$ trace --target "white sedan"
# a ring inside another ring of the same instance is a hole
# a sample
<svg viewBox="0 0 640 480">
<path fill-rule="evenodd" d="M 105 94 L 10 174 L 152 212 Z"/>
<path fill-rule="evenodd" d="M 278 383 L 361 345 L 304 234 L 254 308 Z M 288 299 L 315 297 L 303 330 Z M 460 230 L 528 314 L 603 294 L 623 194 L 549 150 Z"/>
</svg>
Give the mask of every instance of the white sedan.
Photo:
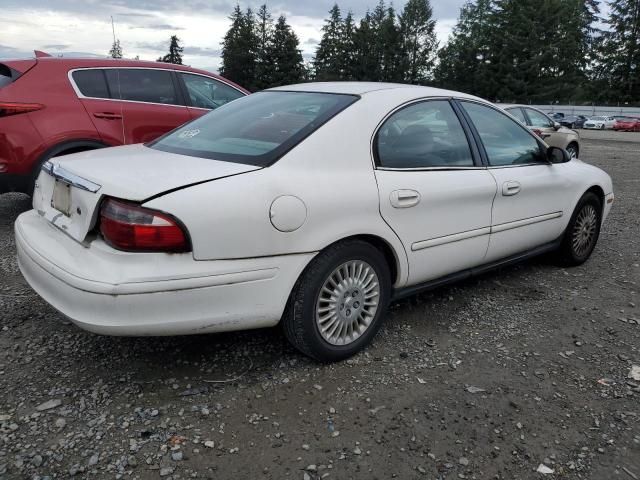
<svg viewBox="0 0 640 480">
<path fill-rule="evenodd" d="M 32 210 L 19 216 L 15 226 L 19 265 L 29 284 L 48 302 L 84 330 L 111 335 L 174 335 L 268 327 L 281 323 L 287 337 L 299 350 L 323 362 L 350 357 L 370 342 L 381 325 L 387 305 L 393 299 L 553 250 L 566 265 L 579 265 L 589 257 L 614 199 L 611 178 L 600 169 L 568 157 L 564 150 L 546 146 L 537 136 L 492 104 L 469 95 L 424 87 L 374 83 L 313 83 L 273 89 L 236 100 L 148 144 L 110 148 L 56 158 L 46 163 L 37 181 Z"/>
<path fill-rule="evenodd" d="M 583 125 L 583 129 L 598 129 L 602 130 L 607 129 L 612 129 L 616 121 L 614 117 L 606 116 L 596 116 L 588 119 Z"/>
</svg>

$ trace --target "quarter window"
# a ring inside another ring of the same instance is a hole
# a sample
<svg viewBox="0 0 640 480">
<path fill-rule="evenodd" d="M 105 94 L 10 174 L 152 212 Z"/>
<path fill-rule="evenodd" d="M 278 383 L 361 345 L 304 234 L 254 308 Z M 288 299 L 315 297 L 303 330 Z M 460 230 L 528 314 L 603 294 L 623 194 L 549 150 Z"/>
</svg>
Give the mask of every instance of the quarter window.
<svg viewBox="0 0 640 480">
<path fill-rule="evenodd" d="M 525 128 L 504 114 L 488 106 L 465 101 L 461 103 L 471 119 L 480 137 L 488 157 L 489 164 L 493 166 L 501 166 L 540 163 L 545 162 L 540 145 L 531 133 Z"/>
<path fill-rule="evenodd" d="M 214 109 L 244 95 L 243 93 L 219 81 L 205 76 L 180 73 L 187 90 L 190 105 L 194 107 L 210 109 Z"/>
<path fill-rule="evenodd" d="M 126 69 L 109 69 L 105 70 L 108 83 L 113 98 L 119 98 L 123 100 L 137 101 L 151 103 L 167 104 L 178 105 L 179 103 L 172 79 L 171 72 L 166 70 L 144 69 Z"/>
<path fill-rule="evenodd" d="M 462 167 L 474 166 L 473 159 L 465 133 L 449 102 L 436 100 L 417 103 L 401 109 L 388 118 L 377 133 L 375 142 L 378 162 L 381 167 L 394 168 Z"/>
<path fill-rule="evenodd" d="M 526 125 L 527 121 L 521 108 L 514 108 L 512 109 L 508 109 L 507 111 L 513 116 Z"/>
<path fill-rule="evenodd" d="M 528 117 L 529 117 L 532 127 L 550 128 L 553 127 L 553 121 L 543 114 L 535 110 L 531 109 L 526 109 Z"/>
<path fill-rule="evenodd" d="M 89 70 L 79 70 L 72 73 L 73 80 L 81 94 L 86 97 L 97 98 L 110 98 L 110 96 L 103 70 L 99 69 L 91 69 Z"/>
</svg>

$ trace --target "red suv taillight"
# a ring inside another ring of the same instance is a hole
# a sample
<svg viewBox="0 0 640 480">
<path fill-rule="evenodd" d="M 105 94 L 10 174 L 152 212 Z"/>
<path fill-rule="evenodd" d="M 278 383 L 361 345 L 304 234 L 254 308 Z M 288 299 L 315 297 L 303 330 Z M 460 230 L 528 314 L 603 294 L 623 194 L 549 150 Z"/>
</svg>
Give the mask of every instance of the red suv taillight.
<svg viewBox="0 0 640 480">
<path fill-rule="evenodd" d="M 32 112 L 44 108 L 44 105 L 35 103 L 27 103 L 5 102 L 0 101 L 0 117 L 4 117 L 18 114 Z"/>
<path fill-rule="evenodd" d="M 164 213 L 141 207 L 135 204 L 109 198 L 103 202 L 100 214 L 100 230 L 106 242 L 115 248 L 128 251 L 147 252 L 186 252 L 190 250 L 190 245 L 186 233 L 177 220 Z"/>
</svg>

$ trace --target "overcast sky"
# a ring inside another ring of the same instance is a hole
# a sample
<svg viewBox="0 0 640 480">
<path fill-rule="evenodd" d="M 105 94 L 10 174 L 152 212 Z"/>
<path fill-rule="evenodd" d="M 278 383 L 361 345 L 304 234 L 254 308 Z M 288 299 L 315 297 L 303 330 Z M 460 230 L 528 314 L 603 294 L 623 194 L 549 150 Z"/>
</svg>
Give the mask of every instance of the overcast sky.
<svg viewBox="0 0 640 480">
<path fill-rule="evenodd" d="M 220 42 L 229 26 L 228 16 L 236 4 L 234 0 L 2 0 L 2 12 L 0 19 L 0 58 L 33 56 L 33 50 L 38 49 L 54 54 L 85 54 L 106 55 L 112 45 L 111 15 L 115 20 L 116 35 L 120 40 L 126 57 L 154 60 L 168 50 L 168 38 L 177 33 L 184 47 L 184 63 L 200 68 L 215 70 L 219 67 Z M 320 38 L 323 21 L 335 0 L 279 0 L 266 2 L 274 18 L 284 13 L 300 39 L 300 46 L 306 58 L 311 58 Z M 465 0 L 432 0 L 435 16 L 438 21 L 437 31 L 441 42 L 445 42 Z M 378 0 L 343 0 L 338 3 L 344 12 L 350 8 L 359 19 L 368 8 L 373 8 Z M 251 5 L 256 10 L 263 0 L 253 3 L 239 2 L 243 9 Z M 397 0 L 393 5 L 400 11 L 405 0 Z"/>
</svg>

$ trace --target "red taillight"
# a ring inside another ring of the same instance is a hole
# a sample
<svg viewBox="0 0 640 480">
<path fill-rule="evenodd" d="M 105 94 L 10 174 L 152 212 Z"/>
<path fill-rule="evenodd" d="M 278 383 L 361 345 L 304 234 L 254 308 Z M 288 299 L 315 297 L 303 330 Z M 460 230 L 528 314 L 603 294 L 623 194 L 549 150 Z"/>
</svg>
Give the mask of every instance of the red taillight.
<svg viewBox="0 0 640 480">
<path fill-rule="evenodd" d="M 35 103 L 27 103 L 5 102 L 0 102 L 0 117 L 8 116 L 35 111 L 44 108 L 44 105 Z"/>
<path fill-rule="evenodd" d="M 535 134 L 541 138 L 543 138 L 543 134 L 541 130 L 539 129 L 535 129 L 535 128 L 531 130 L 535 133 Z"/>
<path fill-rule="evenodd" d="M 122 250 L 144 252 L 185 252 L 190 250 L 188 239 L 183 229 L 176 220 L 166 214 L 125 202 L 113 199 L 107 199 L 102 203 L 100 222 L 100 230 L 105 240 L 113 247 Z"/>
</svg>

